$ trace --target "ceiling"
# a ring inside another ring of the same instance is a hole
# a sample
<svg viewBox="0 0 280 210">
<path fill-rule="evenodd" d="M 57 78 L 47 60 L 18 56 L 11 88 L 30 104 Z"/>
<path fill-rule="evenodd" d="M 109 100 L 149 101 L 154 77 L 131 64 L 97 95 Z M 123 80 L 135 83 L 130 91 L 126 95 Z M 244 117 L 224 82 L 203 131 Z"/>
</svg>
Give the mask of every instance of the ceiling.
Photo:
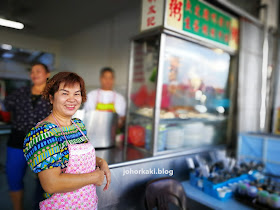
<svg viewBox="0 0 280 210">
<path fill-rule="evenodd" d="M 6 60 L 4 61 L 11 60 L 25 64 L 43 63 L 45 64 L 51 69 L 53 68 L 54 60 L 54 55 L 50 53 L 41 52 L 41 51 L 30 50 L 26 49 L 16 48 L 10 45 L 5 44 L 1 44 L 0 47 L 0 60 Z"/>
<path fill-rule="evenodd" d="M 25 25 L 24 29 L 17 32 L 20 33 L 26 33 L 48 38 L 59 40 L 62 40 L 66 37 L 79 32 L 107 18 L 109 18 L 125 10 L 134 9 L 138 9 L 140 14 L 142 0 L 85 0 L 81 1 L 75 0 L 49 0 L 45 1 L 31 0 L 1 0 L 0 7 L 0 17 L 21 22 Z M 240 7 L 252 15 L 258 18 L 259 10 L 260 0 L 252 0 L 248 1 L 240 0 L 227 0 Z M 223 6 L 219 4 L 219 0 L 206 0 L 214 5 Z M 14 31 L 16 29 L 11 29 L 0 26 L 0 30 Z"/>
<path fill-rule="evenodd" d="M 48 38 L 59 40 L 61 40 L 68 36 L 79 32 L 99 22 L 100 21 L 113 16 L 126 10 L 139 8 L 139 12 L 140 14 L 141 0 L 85 0 L 81 1 L 73 0 L 50 0 L 46 1 L 30 0 L 1 0 L 0 13 L 0 17 L 21 22 L 26 26 L 23 30 L 19 30 L 18 33 L 26 33 Z M 0 30 L 14 31 L 16 29 L 11 29 L 0 26 Z"/>
<path fill-rule="evenodd" d="M 139 11 L 140 14 L 142 0 L 85 0 L 81 1 L 75 0 L 49 0 L 45 1 L 31 0 L 1 0 L 0 7 L 0 17 L 21 22 L 26 26 L 23 30 L 12 29 L 0 26 L 0 30 L 10 31 L 19 33 L 30 34 L 37 36 L 58 40 L 62 40 L 91 26 L 105 19 L 110 18 L 119 13 L 130 10 Z M 0 59 L 12 59 L 20 62 L 27 63 L 42 61 L 46 61 L 51 64 L 53 63 L 53 58 L 51 54 L 43 54 L 40 52 L 14 48 L 8 50 L 3 47 L 0 39 Z M 228 0 L 242 7 L 248 12 L 254 15 L 259 13 L 258 12 L 260 0 L 251 0 L 247 2 L 243 0 Z M 217 0 L 206 0 L 215 5 L 218 3 Z"/>
</svg>

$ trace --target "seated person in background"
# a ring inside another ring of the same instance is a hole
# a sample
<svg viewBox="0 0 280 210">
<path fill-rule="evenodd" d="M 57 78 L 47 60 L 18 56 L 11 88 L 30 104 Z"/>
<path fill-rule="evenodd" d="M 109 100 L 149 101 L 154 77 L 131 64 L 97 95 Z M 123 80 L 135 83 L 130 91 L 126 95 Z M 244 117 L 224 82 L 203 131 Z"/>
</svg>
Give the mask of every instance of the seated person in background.
<svg viewBox="0 0 280 210">
<path fill-rule="evenodd" d="M 115 78 L 115 74 L 113 69 L 109 67 L 105 67 L 101 69 L 100 74 L 100 80 L 101 88 L 92 91 L 88 93 L 87 97 L 87 101 L 84 106 L 85 112 L 93 110 L 103 111 L 114 112 L 118 114 L 119 116 L 119 123 L 118 121 L 119 128 L 122 128 L 124 124 L 125 118 L 126 103 L 124 97 L 120 94 L 113 90 Z"/>
</svg>

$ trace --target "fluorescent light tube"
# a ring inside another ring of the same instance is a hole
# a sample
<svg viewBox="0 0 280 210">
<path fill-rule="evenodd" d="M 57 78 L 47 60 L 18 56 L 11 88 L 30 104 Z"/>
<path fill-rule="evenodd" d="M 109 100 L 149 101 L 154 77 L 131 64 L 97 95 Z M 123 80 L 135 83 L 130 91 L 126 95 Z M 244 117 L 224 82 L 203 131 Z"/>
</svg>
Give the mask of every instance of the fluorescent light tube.
<svg viewBox="0 0 280 210">
<path fill-rule="evenodd" d="M 22 23 L 8 20 L 0 18 L 0 26 L 2 26 L 18 29 L 23 29 L 24 27 L 24 25 Z"/>
<path fill-rule="evenodd" d="M 7 50 L 11 50 L 12 48 L 12 46 L 7 44 L 3 44 L 2 43 L 1 48 Z"/>
</svg>

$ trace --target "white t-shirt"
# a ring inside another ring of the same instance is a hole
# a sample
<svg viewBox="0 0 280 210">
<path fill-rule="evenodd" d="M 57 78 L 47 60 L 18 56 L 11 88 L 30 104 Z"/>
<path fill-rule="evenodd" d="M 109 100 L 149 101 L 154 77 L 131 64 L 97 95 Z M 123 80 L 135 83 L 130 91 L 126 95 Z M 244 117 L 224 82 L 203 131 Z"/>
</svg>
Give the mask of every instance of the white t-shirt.
<svg viewBox="0 0 280 210">
<path fill-rule="evenodd" d="M 123 96 L 115 91 L 107 91 L 99 89 L 97 90 L 90 91 L 87 95 L 87 100 L 84 106 L 85 111 L 96 110 L 97 100 L 102 103 L 106 104 L 111 103 L 115 100 L 114 104 L 117 114 L 121 117 L 125 116 L 126 108 L 126 102 Z M 99 95 L 98 97 L 98 92 L 99 90 Z"/>
</svg>

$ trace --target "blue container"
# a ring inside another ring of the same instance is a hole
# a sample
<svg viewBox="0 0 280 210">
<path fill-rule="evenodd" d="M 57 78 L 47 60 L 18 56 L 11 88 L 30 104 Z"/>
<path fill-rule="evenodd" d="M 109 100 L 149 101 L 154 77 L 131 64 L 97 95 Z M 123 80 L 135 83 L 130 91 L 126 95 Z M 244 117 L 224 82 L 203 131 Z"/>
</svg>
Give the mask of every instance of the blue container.
<svg viewBox="0 0 280 210">
<path fill-rule="evenodd" d="M 203 191 L 209 195 L 218 199 L 222 201 L 228 200 L 228 199 L 232 197 L 233 193 L 232 191 L 226 191 L 225 188 L 226 187 L 230 188 L 229 187 L 227 184 L 227 182 L 223 182 L 218 184 L 214 184 L 210 181 L 206 179 L 204 179 L 204 187 Z"/>
<path fill-rule="evenodd" d="M 280 175 L 280 135 L 267 134 L 259 133 L 240 133 L 238 140 L 238 147 L 237 156 L 238 160 L 245 161 L 262 161 L 265 165 L 265 172 L 270 173 L 276 175 Z"/>
<path fill-rule="evenodd" d="M 266 149 L 267 148 L 266 160 L 270 162 L 279 162 L 280 164 L 280 136 L 279 139 L 272 138 L 268 138 L 267 141 Z M 279 172 L 278 174 L 280 174 Z"/>
<path fill-rule="evenodd" d="M 256 160 L 262 160 L 263 154 L 263 139 L 262 137 L 246 135 L 241 135 L 239 138 L 239 142 L 238 142 L 240 147 L 238 151 L 240 157 L 245 157 Z"/>
<path fill-rule="evenodd" d="M 237 183 L 248 180 L 249 181 L 253 180 L 253 178 L 249 175 L 245 174 L 238 177 L 233 178 L 221 183 L 215 184 L 210 181 L 206 179 L 204 179 L 204 185 L 203 183 L 204 188 L 204 192 L 222 201 L 225 201 L 233 197 L 234 193 L 234 191 L 230 185 L 230 184 Z"/>
<path fill-rule="evenodd" d="M 201 190 L 203 190 L 203 182 L 204 184 L 203 178 L 199 177 L 196 176 L 194 172 L 190 173 L 190 184 L 195 187 Z"/>
</svg>

